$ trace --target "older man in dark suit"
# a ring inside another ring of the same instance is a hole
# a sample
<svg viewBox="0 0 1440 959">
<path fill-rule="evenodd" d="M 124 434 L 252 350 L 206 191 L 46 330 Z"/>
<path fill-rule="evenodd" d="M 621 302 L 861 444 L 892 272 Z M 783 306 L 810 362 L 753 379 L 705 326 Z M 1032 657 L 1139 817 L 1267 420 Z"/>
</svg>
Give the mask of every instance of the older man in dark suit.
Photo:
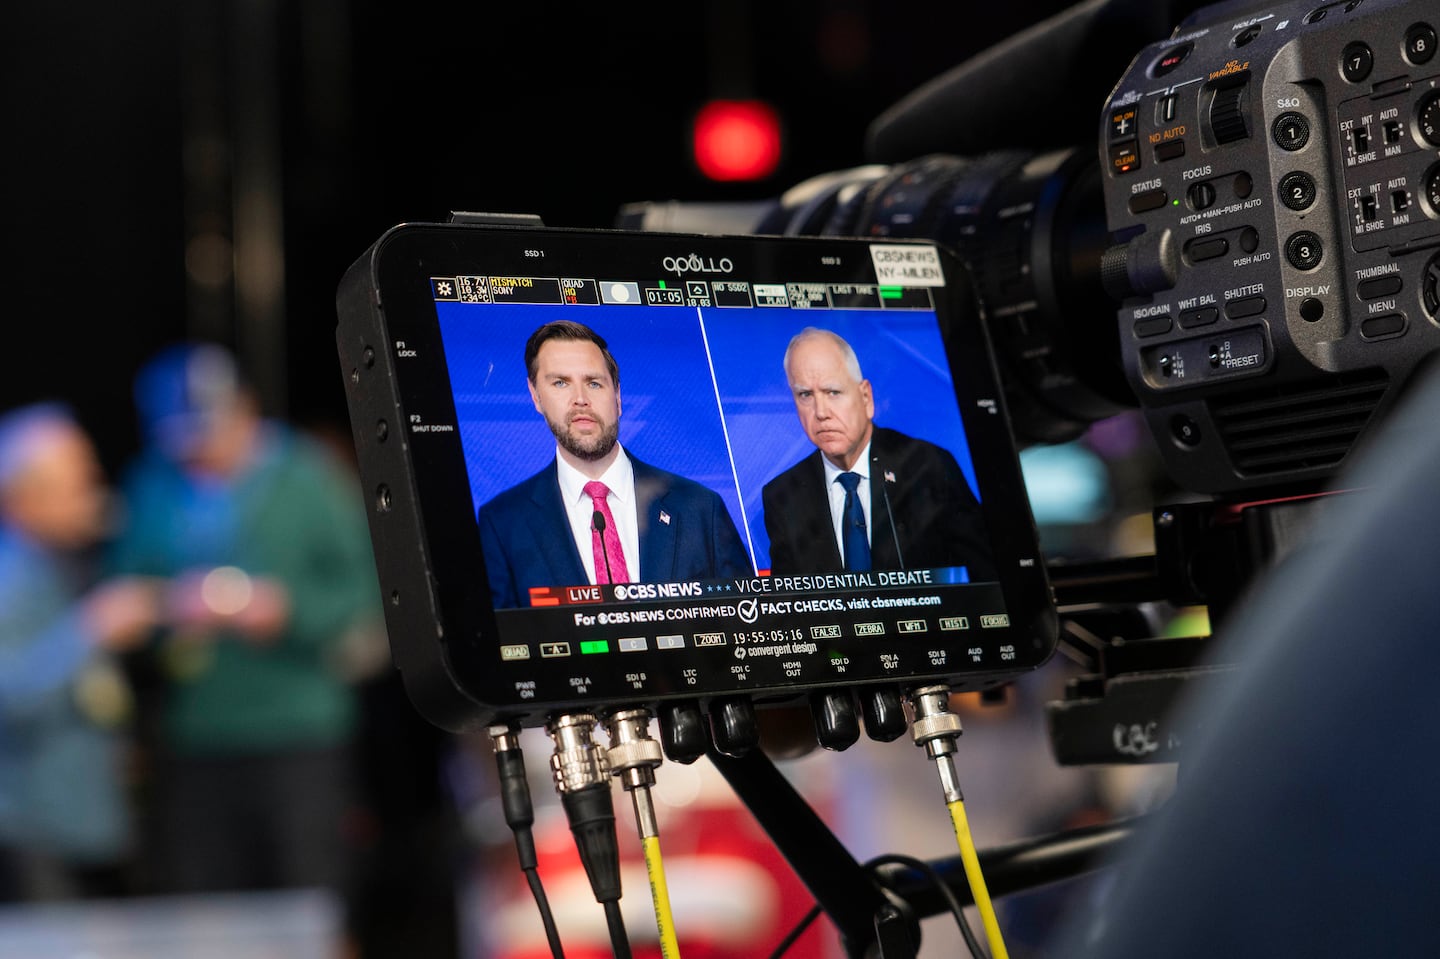
<svg viewBox="0 0 1440 959">
<path fill-rule="evenodd" d="M 817 448 L 814 453 L 766 483 L 762 493 L 766 529 L 771 543 L 771 569 L 778 574 L 819 571 L 964 567 L 968 580 L 989 579 L 995 575 L 980 507 L 952 453 L 931 443 L 874 424 L 874 400 L 871 383 L 864 379 L 855 353 L 846 341 L 831 331 L 808 327 L 792 338 L 783 363 L 802 427 Z"/>
<path fill-rule="evenodd" d="M 557 439 L 557 457 L 540 472 L 494 497 L 481 507 L 478 518 L 493 603 L 498 608 L 529 605 L 530 589 L 551 586 L 675 581 L 751 575 L 755 571 L 722 498 L 703 485 L 645 464 L 627 452 L 617 440 L 621 405 L 618 365 L 603 338 L 582 324 L 560 320 L 543 325 L 528 340 L 525 354 L 531 397 Z"/>
</svg>

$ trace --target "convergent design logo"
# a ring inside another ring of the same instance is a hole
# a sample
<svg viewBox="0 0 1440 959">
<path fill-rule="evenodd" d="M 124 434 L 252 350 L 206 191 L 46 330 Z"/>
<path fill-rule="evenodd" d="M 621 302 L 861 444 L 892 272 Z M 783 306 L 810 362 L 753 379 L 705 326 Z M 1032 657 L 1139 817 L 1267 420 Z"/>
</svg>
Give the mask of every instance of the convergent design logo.
<svg viewBox="0 0 1440 959">
<path fill-rule="evenodd" d="M 734 267 L 733 262 L 728 257 L 722 257 L 718 259 L 702 257 L 698 254 L 693 253 L 687 256 L 667 256 L 662 261 L 662 269 L 682 276 L 686 273 L 721 273 L 728 274 L 732 272 Z"/>
</svg>

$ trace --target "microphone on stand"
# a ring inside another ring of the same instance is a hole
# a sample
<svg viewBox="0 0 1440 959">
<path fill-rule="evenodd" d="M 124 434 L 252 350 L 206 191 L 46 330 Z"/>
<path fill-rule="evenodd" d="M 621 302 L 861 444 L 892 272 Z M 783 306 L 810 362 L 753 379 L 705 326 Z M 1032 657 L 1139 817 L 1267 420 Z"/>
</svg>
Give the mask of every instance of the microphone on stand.
<svg viewBox="0 0 1440 959">
<path fill-rule="evenodd" d="M 592 513 L 592 527 L 600 536 L 601 553 L 604 559 L 606 576 L 608 584 L 614 582 L 609 563 L 608 552 L 605 546 L 606 521 L 601 511 L 597 509 Z"/>
<path fill-rule="evenodd" d="M 896 551 L 897 565 L 902 570 L 906 568 L 901 550 L 900 543 L 888 492 L 888 480 L 884 479 L 884 472 L 872 466 L 872 486 L 874 482 L 874 476 L 878 471 L 882 478 L 880 487 L 889 528 L 894 546 Z"/>
</svg>

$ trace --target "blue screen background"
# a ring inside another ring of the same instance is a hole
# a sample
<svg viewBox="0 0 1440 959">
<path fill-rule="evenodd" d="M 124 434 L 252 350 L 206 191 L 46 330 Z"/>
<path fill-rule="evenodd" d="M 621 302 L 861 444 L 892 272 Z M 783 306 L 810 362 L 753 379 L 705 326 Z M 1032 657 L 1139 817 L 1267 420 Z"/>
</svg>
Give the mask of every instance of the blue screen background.
<svg viewBox="0 0 1440 959">
<path fill-rule="evenodd" d="M 809 324 L 834 331 L 851 343 L 874 390 L 875 422 L 936 443 L 954 453 L 976 496 L 980 495 L 934 314 L 926 311 L 751 309 L 626 306 L 483 305 L 441 301 L 436 304 L 474 508 L 545 467 L 555 456 L 555 440 L 531 401 L 523 358 L 525 341 L 542 323 L 561 318 L 585 323 L 607 340 L 620 368 L 620 442 L 633 457 L 707 485 L 721 495 L 759 570 L 770 567 L 761 496 L 764 484 L 815 450 L 800 426 L 781 365 L 785 347 L 794 334 Z"/>
</svg>

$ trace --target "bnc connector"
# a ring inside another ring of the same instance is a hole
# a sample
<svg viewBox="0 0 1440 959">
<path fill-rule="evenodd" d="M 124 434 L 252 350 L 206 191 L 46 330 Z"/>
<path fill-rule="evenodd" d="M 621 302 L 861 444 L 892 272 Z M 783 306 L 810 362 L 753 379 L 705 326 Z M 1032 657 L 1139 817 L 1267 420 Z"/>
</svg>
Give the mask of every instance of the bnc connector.
<svg viewBox="0 0 1440 959">
<path fill-rule="evenodd" d="M 912 736 L 917 746 L 923 746 L 932 758 L 954 752 L 956 748 L 955 742 L 963 731 L 960 718 L 949 711 L 949 686 L 938 685 L 918 688 L 910 694 L 914 717 L 912 725 Z"/>
<path fill-rule="evenodd" d="M 918 688 L 909 693 L 913 712 L 912 735 L 917 746 L 923 746 L 929 757 L 935 761 L 947 802 L 960 800 L 962 796 L 952 758 L 958 748 L 957 741 L 963 730 L 960 718 L 949 711 L 950 688 L 944 684 Z"/>
<path fill-rule="evenodd" d="M 649 729 L 651 715 L 647 709 L 638 708 L 617 711 L 606 717 L 605 724 L 610 742 L 607 758 L 611 770 L 620 780 L 626 790 L 654 785 L 656 768 L 663 762 L 663 752 L 660 743 L 651 737 Z"/>
<path fill-rule="evenodd" d="M 556 716 L 545 726 L 555 745 L 551 758 L 551 766 L 557 788 L 561 794 L 574 793 L 587 788 L 607 783 L 610 772 L 607 754 L 594 740 L 594 731 L 597 721 L 595 716 L 585 713 Z"/>
</svg>

